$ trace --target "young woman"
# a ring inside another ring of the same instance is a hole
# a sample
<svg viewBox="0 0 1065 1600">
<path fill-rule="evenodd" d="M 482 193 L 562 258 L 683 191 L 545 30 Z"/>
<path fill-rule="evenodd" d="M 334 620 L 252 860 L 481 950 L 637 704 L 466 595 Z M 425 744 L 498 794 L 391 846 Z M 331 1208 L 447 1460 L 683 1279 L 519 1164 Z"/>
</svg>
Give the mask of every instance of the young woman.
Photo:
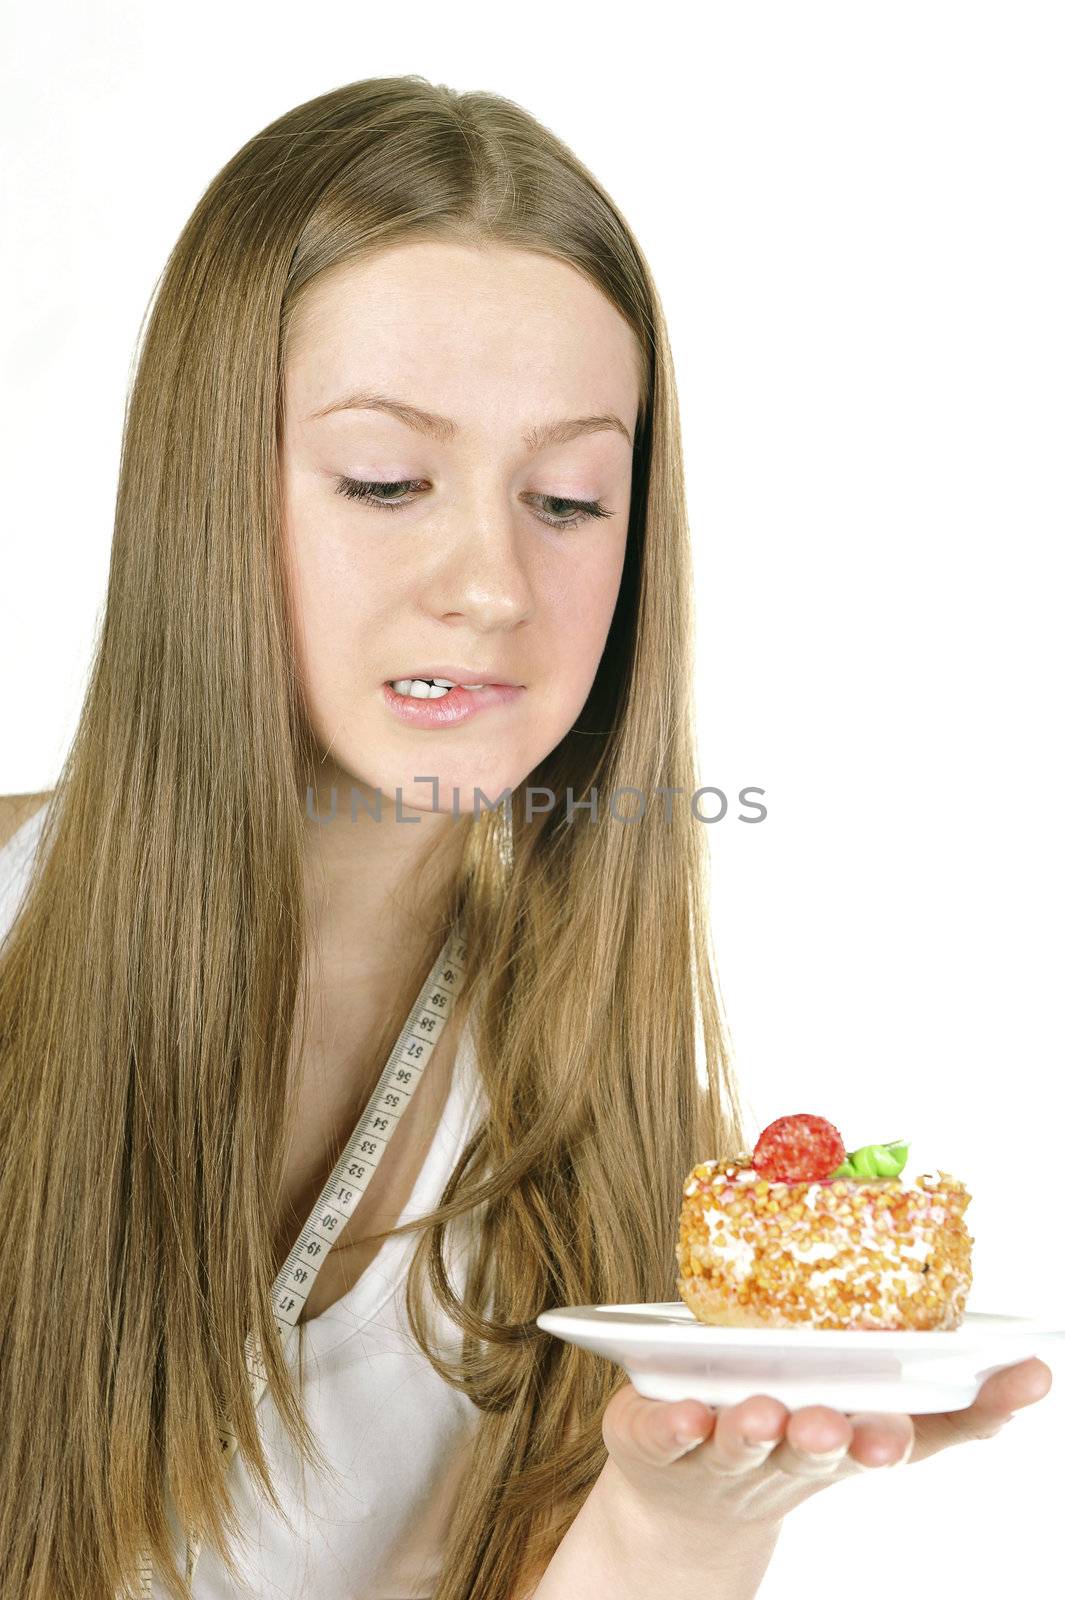
<svg viewBox="0 0 1065 1600">
<path fill-rule="evenodd" d="M 550 1306 L 675 1299 L 675 1228 L 684 1177 L 697 1161 L 749 1147 L 713 982 L 705 900 L 705 833 L 695 814 L 691 584 L 676 397 L 664 322 L 649 270 L 617 207 L 569 150 L 513 103 L 408 77 L 354 83 L 291 111 L 246 144 L 209 186 L 171 254 L 152 306 L 126 420 L 106 612 L 79 728 L 55 791 L 9 802 L 0 877 L 0 1219 L 9 1292 L 0 1300 L 4 1449 L 0 1473 L 0 1590 L 30 1600 L 111 1600 L 116 1593 L 514 1600 L 711 1586 L 716 1597 L 754 1594 L 787 1511 L 846 1473 L 987 1435 L 1050 1385 L 1041 1361 L 1000 1371 L 966 1414 L 915 1419 L 787 1410 L 764 1394 L 726 1409 L 643 1401 L 617 1368 L 536 1328 Z M 368 1133 L 330 1190 L 354 1132 Z"/>
</svg>

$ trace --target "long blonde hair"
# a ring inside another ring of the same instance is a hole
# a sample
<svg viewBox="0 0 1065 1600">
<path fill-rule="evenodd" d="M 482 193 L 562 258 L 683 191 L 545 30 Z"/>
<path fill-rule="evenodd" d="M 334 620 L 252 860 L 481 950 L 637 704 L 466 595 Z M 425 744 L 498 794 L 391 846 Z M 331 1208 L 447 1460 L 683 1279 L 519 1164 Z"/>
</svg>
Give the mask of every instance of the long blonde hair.
<svg viewBox="0 0 1065 1600">
<path fill-rule="evenodd" d="M 153 297 L 125 418 L 107 603 L 80 720 L 45 821 L 32 885 L 0 958 L 0 1236 L 9 1284 L 0 1301 L 0 1589 L 23 1600 L 110 1600 L 130 1585 L 142 1540 L 175 1594 L 190 1593 L 171 1551 L 164 1499 L 229 1562 L 234 1513 L 217 1424 L 229 1418 L 253 1481 L 280 1513 L 248 1393 L 244 1339 L 256 1335 L 280 1419 L 305 1463 L 325 1467 L 280 1345 L 271 1303 L 276 1223 L 260 1196 L 276 1194 L 296 1090 L 289 1072 L 307 927 L 301 871 L 305 791 L 317 758 L 294 661 L 283 555 L 279 463 L 286 333 L 303 294 L 321 272 L 411 238 L 507 243 L 571 263 L 628 319 L 645 357 L 627 551 L 617 610 L 583 718 L 514 793 L 512 820 L 489 810 L 471 826 L 447 919 L 462 915 L 469 947 L 462 1014 L 477 1000 L 476 1052 L 488 1107 L 431 1217 L 392 1232 L 422 1228 L 406 1289 L 408 1317 L 425 1356 L 482 1411 L 452 1520 L 436 1600 L 508 1600 L 520 1571 L 550 1555 L 606 1461 L 600 1417 L 624 1370 L 537 1329 L 536 1315 L 556 1305 L 676 1300 L 675 1234 L 684 1177 L 697 1161 L 745 1149 L 744 1111 L 730 1063 L 708 929 L 708 840 L 688 801 L 696 786 L 692 582 L 675 381 L 659 298 L 640 250 L 616 205 L 565 145 L 512 101 L 401 76 L 350 83 L 287 112 L 248 142 L 209 184 L 171 253 Z M 450 1291 L 442 1248 L 447 1225 L 474 1213 L 479 1224 L 463 1302 Z M 457 1364 L 432 1345 L 425 1282 L 464 1336 Z M 597 788 L 601 812 L 525 811 L 526 787 L 583 801 Z M 604 815 L 614 789 L 645 795 L 644 817 L 627 826 Z"/>
</svg>

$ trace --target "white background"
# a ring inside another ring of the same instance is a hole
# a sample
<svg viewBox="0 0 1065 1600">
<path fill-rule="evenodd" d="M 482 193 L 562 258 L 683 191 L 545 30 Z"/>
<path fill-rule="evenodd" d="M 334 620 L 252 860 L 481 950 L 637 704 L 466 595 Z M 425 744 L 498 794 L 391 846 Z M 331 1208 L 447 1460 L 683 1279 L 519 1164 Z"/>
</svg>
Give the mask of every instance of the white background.
<svg viewBox="0 0 1065 1600">
<path fill-rule="evenodd" d="M 734 806 L 711 830 L 714 939 L 734 1049 L 754 1131 L 785 1111 L 813 1110 L 838 1124 L 848 1146 L 910 1136 L 912 1174 L 939 1165 L 969 1183 L 976 1280 L 969 1308 L 1030 1314 L 1065 1307 L 1061 1250 L 1063 921 L 1060 550 L 1063 536 L 1065 22 L 1056 4 L 810 4 L 619 7 L 380 6 L 186 3 L 167 8 L 95 2 L 7 12 L 0 117 L 8 244 L 0 259 L 4 354 L 0 392 L 4 536 L 0 607 L 0 794 L 51 788 L 75 727 L 106 582 L 123 406 L 138 327 L 166 255 L 205 185 L 247 138 L 289 107 L 355 78 L 408 72 L 512 97 L 564 138 L 612 193 L 643 244 L 664 299 L 679 377 L 699 599 L 702 781 L 725 789 Z M 1065 1373 L 1052 1393 L 993 1440 L 952 1449 L 925 1463 L 832 1486 L 790 1517 L 760 1595 L 776 1600 L 873 1579 L 913 1594 L 1001 1595 L 1058 1568 L 1061 1475 L 1056 1454 Z M 766 822 L 740 824 L 736 796 L 745 784 L 765 788 Z"/>
</svg>

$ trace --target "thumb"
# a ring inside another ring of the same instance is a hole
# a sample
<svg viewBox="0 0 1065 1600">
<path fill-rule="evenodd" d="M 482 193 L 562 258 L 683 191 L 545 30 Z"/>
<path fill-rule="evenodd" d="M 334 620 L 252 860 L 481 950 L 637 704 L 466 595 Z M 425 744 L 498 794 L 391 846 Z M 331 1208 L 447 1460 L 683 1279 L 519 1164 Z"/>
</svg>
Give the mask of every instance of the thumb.
<svg viewBox="0 0 1065 1600">
<path fill-rule="evenodd" d="M 700 1402 L 688 1399 L 670 1402 L 643 1397 L 630 1381 L 615 1393 L 603 1412 L 602 1425 L 603 1438 L 610 1455 L 621 1464 L 652 1466 L 669 1464 L 707 1438 L 714 1430 L 715 1414 Z"/>
</svg>

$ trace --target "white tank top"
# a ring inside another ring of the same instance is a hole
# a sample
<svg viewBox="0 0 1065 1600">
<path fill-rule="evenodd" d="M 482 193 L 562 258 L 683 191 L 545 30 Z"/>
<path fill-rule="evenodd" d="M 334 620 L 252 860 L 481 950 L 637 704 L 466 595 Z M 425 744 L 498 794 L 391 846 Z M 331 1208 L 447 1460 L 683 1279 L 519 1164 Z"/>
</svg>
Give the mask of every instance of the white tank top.
<svg viewBox="0 0 1065 1600">
<path fill-rule="evenodd" d="M 420 1234 L 387 1239 L 351 1290 L 303 1326 L 304 1394 L 309 1422 L 338 1481 L 337 1488 L 308 1468 L 304 1494 L 298 1462 L 282 1430 L 268 1389 L 262 1396 L 256 1414 L 277 1491 L 294 1528 L 292 1534 L 255 1491 L 239 1451 L 228 1469 L 246 1543 L 234 1547 L 245 1589 L 232 1586 L 211 1545 L 203 1544 L 191 1587 L 196 1600 L 305 1600 L 430 1600 L 439 1579 L 443 1543 L 480 1414 L 469 1398 L 439 1378 L 414 1341 L 403 1303 L 409 1262 Z M 468 1020 L 458 1042 L 450 1089 L 430 1150 L 399 1221 L 425 1215 L 436 1206 L 456 1161 L 485 1108 Z M 35 854 L 46 803 L 0 849 L 0 941 L 16 918 Z M 445 1257 L 455 1292 L 462 1295 L 473 1226 L 468 1218 L 447 1230 Z M 458 1356 L 462 1337 L 425 1290 L 432 1308 L 431 1324 L 450 1359 Z M 171 1525 L 179 1568 L 184 1563 L 185 1539 L 171 1512 Z M 289 1343 L 288 1368 L 299 1377 L 298 1338 Z M 151 1594 L 161 1600 L 166 1595 L 157 1572 Z"/>
</svg>

